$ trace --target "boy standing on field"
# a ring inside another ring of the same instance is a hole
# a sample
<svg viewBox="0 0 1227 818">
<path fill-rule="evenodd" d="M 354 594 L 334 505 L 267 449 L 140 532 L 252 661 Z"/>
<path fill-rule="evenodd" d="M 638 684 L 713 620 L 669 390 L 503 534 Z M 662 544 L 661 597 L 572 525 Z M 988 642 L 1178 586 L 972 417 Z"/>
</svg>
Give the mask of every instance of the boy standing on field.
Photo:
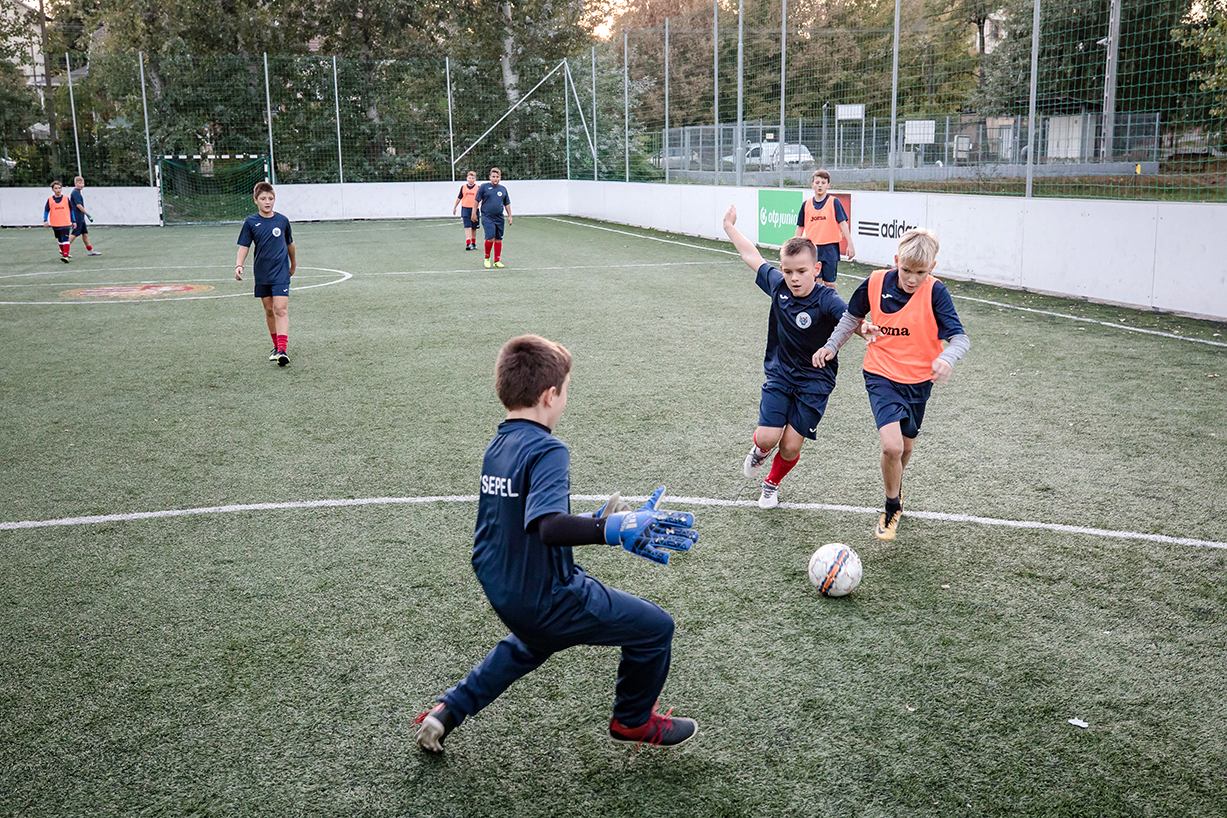
<svg viewBox="0 0 1227 818">
<path fill-rule="evenodd" d="M 501 170 L 497 167 L 490 170 L 489 182 L 481 184 L 474 201 L 480 208 L 480 215 L 485 237 L 485 257 L 484 266 L 502 268 L 503 264 L 500 260 L 504 229 L 503 214 L 505 208 L 506 214 L 506 225 L 510 226 L 512 222 L 511 201 L 506 187 L 501 185 Z M 494 253 L 493 265 L 490 258 L 492 248 Z"/>
<path fill-rule="evenodd" d="M 466 182 L 461 188 L 453 208 L 453 215 L 455 215 L 457 207 L 461 207 L 461 216 L 466 238 L 465 251 L 475 250 L 475 232 L 478 222 L 474 212 L 476 195 L 479 188 L 476 182 L 476 175 L 475 171 L 468 171 L 466 178 Z"/>
<path fill-rule="evenodd" d="M 876 271 L 857 288 L 849 302 L 848 311 L 825 344 L 813 356 L 814 366 L 825 367 L 858 326 L 870 341 L 864 360 L 863 375 L 881 442 L 881 469 L 886 495 L 884 512 L 879 515 L 874 534 L 882 540 L 894 540 L 902 512 L 901 485 L 903 471 L 910 459 L 933 384 L 949 382 L 954 364 L 971 348 L 946 286 L 932 275 L 939 246 L 937 235 L 924 227 L 907 231 L 898 242 L 894 269 Z M 861 327 L 867 315 L 870 324 Z"/>
<path fill-rule="evenodd" d="M 87 220 L 92 221 L 92 217 L 87 213 L 83 201 L 82 191 L 85 185 L 84 177 L 76 176 L 74 182 L 74 189 L 70 195 L 70 200 L 74 225 L 69 243 L 71 250 L 71 245 L 79 235 L 82 238 L 87 250 L 87 255 L 101 255 L 100 251 L 95 250 L 89 242 Z"/>
<path fill-rule="evenodd" d="M 847 259 L 852 260 L 856 254 L 850 234 L 849 219 L 841 202 L 829 193 L 830 173 L 823 169 L 817 169 L 812 176 L 813 198 L 806 200 L 799 211 L 795 236 L 808 238 L 817 248 L 817 259 L 820 264 L 823 283 L 828 287 L 835 288 L 838 263 L 840 259 L 840 237 L 847 242 Z"/>
<path fill-rule="evenodd" d="M 552 432 L 566 406 L 572 356 L 563 346 L 532 334 L 511 339 L 501 348 L 495 369 L 496 391 L 508 413 L 484 455 L 472 563 L 474 571 L 496 613 L 511 632 L 458 684 L 440 696 L 434 708 L 418 716 L 417 744 L 429 751 L 441 752 L 443 739 L 469 716 L 477 714 L 518 679 L 536 669 L 554 653 L 580 644 L 622 647 L 609 736 L 616 742 L 674 747 L 690 739 L 698 732 L 695 721 L 656 713 L 656 704 L 669 670 L 674 620 L 655 604 L 607 586 L 591 578 L 572 560 L 572 545 L 612 544 L 664 565 L 669 555 L 658 549 L 688 550 L 697 538 L 692 514 L 657 510 L 663 487 L 635 512 L 615 494 L 599 512 L 589 515 L 570 514 L 569 450 Z"/>
<path fill-rule="evenodd" d="M 753 435 L 752 447 L 744 462 L 743 472 L 747 478 L 757 477 L 773 448 L 780 447 L 763 482 L 758 505 L 763 509 L 777 507 L 779 483 L 797 463 L 805 437 L 813 440 L 836 380 L 837 362 L 819 369 L 810 360 L 846 311 L 846 305 L 832 288 L 817 286 L 819 271 L 814 245 L 804 237 L 792 237 L 781 249 L 779 269 L 765 262 L 755 246 L 736 229 L 736 209 L 730 206 L 722 225 L 746 264 L 757 273 L 756 283 L 771 299 L 771 314 L 764 363 L 766 379 L 761 391 L 758 426 Z"/>
<path fill-rule="evenodd" d="M 234 279 L 242 281 L 243 264 L 253 242 L 256 248 L 253 266 L 255 277 L 254 296 L 262 300 L 267 324 L 274 348 L 268 359 L 283 367 L 288 365 L 288 296 L 291 278 L 296 268 L 296 255 L 289 221 L 285 216 L 274 212 L 275 194 L 273 186 L 264 180 L 254 187 L 253 197 L 258 207 L 258 213 L 247 217 L 240 231 Z"/>
<path fill-rule="evenodd" d="M 73 222 L 71 211 L 71 203 L 68 196 L 63 195 L 63 188 L 61 180 L 56 180 L 51 183 L 52 194 L 47 200 L 44 210 L 44 224 L 52 228 L 59 247 L 61 261 L 69 264 L 69 256 L 70 234 Z"/>
</svg>

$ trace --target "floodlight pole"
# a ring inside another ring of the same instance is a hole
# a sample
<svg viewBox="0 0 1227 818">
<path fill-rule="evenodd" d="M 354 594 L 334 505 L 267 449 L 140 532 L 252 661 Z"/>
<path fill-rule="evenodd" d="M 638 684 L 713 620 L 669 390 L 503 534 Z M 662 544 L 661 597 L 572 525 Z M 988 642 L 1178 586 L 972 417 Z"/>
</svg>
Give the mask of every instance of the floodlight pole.
<svg viewBox="0 0 1227 818">
<path fill-rule="evenodd" d="M 452 90 L 450 78 L 450 57 L 445 56 L 445 71 L 447 87 L 448 112 L 449 128 L 449 141 L 451 176 L 453 183 L 456 179 L 455 168 L 454 134 L 453 125 L 453 113 Z M 569 162 L 569 151 L 568 153 L 568 164 Z"/>
<path fill-rule="evenodd" d="M 715 153 L 714 158 L 715 184 L 719 186 L 721 179 L 721 131 L 719 117 L 719 67 L 718 0 L 713 0 L 713 91 L 714 135 L 714 147 Z"/>
<path fill-rule="evenodd" d="M 900 0 L 895 0 L 893 56 L 891 117 L 890 148 L 888 177 L 889 183 L 888 191 L 893 192 L 895 187 L 895 169 L 897 158 L 897 112 L 898 90 L 899 49 L 900 41 Z M 837 113 L 836 128 L 836 154 L 838 157 L 838 115 Z"/>
<path fill-rule="evenodd" d="M 334 82 L 334 99 L 338 145 L 338 161 L 339 183 L 344 185 L 342 154 L 341 127 L 339 116 L 339 87 L 337 75 L 337 69 L 336 56 L 334 55 L 332 59 Z"/>
<path fill-rule="evenodd" d="M 785 115 L 786 52 L 787 0 L 781 0 L 782 21 L 781 26 L 781 65 L 780 118 L 779 151 L 780 172 L 779 177 L 779 187 L 783 188 L 786 162 Z M 800 150 L 798 150 L 798 158 L 800 161 Z"/>
<path fill-rule="evenodd" d="M 741 186 L 743 182 L 743 176 L 745 155 L 744 142 L 744 122 L 743 118 L 744 106 L 743 82 L 744 60 L 744 0 L 739 0 L 738 9 L 737 79 L 737 123 L 735 159 L 735 186 Z"/>
<path fill-rule="evenodd" d="M 143 68 L 143 52 L 138 51 L 138 63 L 140 75 L 145 133 L 147 145 L 147 160 L 149 169 L 150 181 L 151 187 L 155 186 L 155 182 L 152 161 L 151 143 L 148 120 L 148 113 L 144 73 Z"/>
<path fill-rule="evenodd" d="M 570 133 L 569 104 L 569 97 L 568 93 L 570 82 L 569 58 L 563 58 L 566 64 L 564 72 L 564 89 L 565 123 L 566 161 L 566 177 L 569 182 L 571 175 L 571 156 Z M 449 82 L 449 98 L 450 96 L 450 80 Z M 449 100 L 449 116 L 450 114 L 450 98 Z M 454 180 L 454 164 L 453 166 L 453 182 Z"/>
<path fill-rule="evenodd" d="M 1120 0 L 1112 0 L 1111 5 L 1107 50 L 1103 110 L 1103 138 L 1102 161 L 1112 162 L 1115 122 L 1116 86 L 1118 61 L 1117 57 L 1120 29 L 1121 7 Z"/>
<path fill-rule="evenodd" d="M 596 145 L 599 140 L 597 133 L 597 79 L 595 45 L 591 50 L 592 92 L 593 97 L 592 106 L 592 114 L 593 124 L 592 128 L 593 140 L 593 150 L 594 168 L 593 175 L 594 181 L 599 181 L 598 164 L 598 158 Z"/>
<path fill-rule="evenodd" d="M 1038 58 L 1040 34 L 1041 10 L 1041 0 L 1034 0 L 1031 53 L 1031 69 L 1029 99 L 1028 138 L 1028 149 L 1026 175 L 1025 198 L 1031 198 L 1033 190 L 1034 157 L 1036 146 L 1037 90 L 1038 82 Z"/>
<path fill-rule="evenodd" d="M 665 183 L 669 184 L 669 173 L 668 150 L 670 141 L 669 126 L 669 98 L 670 74 L 669 51 L 669 17 L 665 19 L 665 49 L 664 60 L 665 82 L 665 123 L 664 138 L 662 148 L 662 156 L 665 174 Z"/>
<path fill-rule="evenodd" d="M 628 32 L 624 30 L 624 149 L 625 171 L 625 181 L 629 183 L 629 87 Z"/>
<path fill-rule="evenodd" d="M 272 122 L 271 99 L 267 53 L 265 52 L 263 56 L 266 97 L 266 112 L 268 127 L 269 151 L 269 165 L 271 181 L 275 186 L 276 183 L 276 168 L 274 152 L 274 147 Z"/>
</svg>

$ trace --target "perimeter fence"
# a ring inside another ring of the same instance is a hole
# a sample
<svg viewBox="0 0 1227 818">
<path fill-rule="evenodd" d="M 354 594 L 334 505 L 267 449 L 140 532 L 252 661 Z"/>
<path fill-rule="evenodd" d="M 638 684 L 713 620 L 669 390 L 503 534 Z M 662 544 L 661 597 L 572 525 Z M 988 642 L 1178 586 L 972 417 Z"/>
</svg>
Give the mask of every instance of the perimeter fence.
<svg viewBox="0 0 1227 818">
<path fill-rule="evenodd" d="M 715 4 L 648 29 L 626 30 L 566 61 L 517 60 L 514 79 L 500 62 L 441 58 L 378 61 L 319 56 L 90 55 L 82 66 L 61 57 L 61 75 L 50 89 L 56 140 L 48 138 L 47 126 L 6 138 L 0 185 L 39 185 L 80 172 L 92 185 L 157 185 L 159 160 L 170 157 L 208 176 L 217 159 L 261 156 L 274 182 L 311 183 L 460 180 L 472 168 L 484 179 L 491 165 L 502 168 L 505 178 L 584 179 L 807 187 L 813 168 L 828 168 L 837 188 L 1227 202 L 1227 70 L 1198 48 L 1209 21 L 1194 19 L 1191 0 L 1110 0 L 1093 8 L 1064 1 L 1008 0 L 999 6 L 964 0 L 938 14 L 905 4 L 898 16 L 889 6 L 805 6 L 791 13 L 784 0 L 739 9 Z"/>
</svg>

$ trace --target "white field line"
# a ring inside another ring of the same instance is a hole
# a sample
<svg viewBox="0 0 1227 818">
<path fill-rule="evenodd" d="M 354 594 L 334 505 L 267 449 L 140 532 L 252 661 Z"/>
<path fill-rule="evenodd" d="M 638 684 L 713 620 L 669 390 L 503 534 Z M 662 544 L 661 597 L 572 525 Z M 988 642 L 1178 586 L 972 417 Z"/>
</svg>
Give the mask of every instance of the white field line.
<svg viewBox="0 0 1227 818">
<path fill-rule="evenodd" d="M 0 305 L 89 305 L 127 303 L 148 303 L 166 301 L 206 300 L 236 297 L 251 297 L 252 279 L 249 277 L 242 282 L 246 287 L 243 292 L 211 295 L 183 296 L 160 298 L 135 297 L 125 298 L 111 298 L 82 301 L 63 300 L 53 301 L 0 301 Z M 346 281 L 353 277 L 352 273 L 337 269 L 299 266 L 298 270 L 312 270 L 337 274 L 341 277 L 323 283 L 291 287 L 295 292 L 333 285 Z M 165 268 L 166 269 L 208 269 L 213 268 L 189 267 Z M 84 286 L 115 286 L 97 283 Z M 158 269 L 156 268 L 125 268 L 129 269 Z M 154 284 L 178 282 L 149 282 Z M 54 286 L 72 286 L 56 284 Z"/>
<path fill-rule="evenodd" d="M 478 500 L 477 494 L 415 497 L 387 497 L 246 504 L 62 518 L 49 520 L 0 522 L 0 530 L 10 530 L 99 524 L 209 514 L 378 505 L 448 503 L 472 503 Z M 1227 549 L 1227 543 L 1190 538 L 1103 529 L 1033 521 L 1004 520 L 971 515 L 916 511 L 907 511 L 906 516 L 922 519 L 1013 528 L 1049 530 L 1057 532 L 1119 539 L 1140 540 L 1158 543 L 1220 549 Z M 665 505 L 728 507 L 747 507 L 758 506 L 755 500 L 730 500 L 714 498 L 666 496 Z M 881 511 L 876 508 L 814 503 L 780 503 L 780 508 L 797 510 L 876 515 Z M 574 501 L 600 503 L 607 499 L 606 495 L 571 495 Z M 625 497 L 628 502 L 643 502 L 647 497 Z"/>
<path fill-rule="evenodd" d="M 710 266 L 710 262 L 694 261 L 669 262 L 634 264 L 570 265 L 556 266 L 532 266 L 517 268 L 513 265 L 501 270 L 486 270 L 482 268 L 472 268 L 441 270 L 394 271 L 362 274 L 362 278 L 377 276 L 436 275 L 442 275 L 483 273 L 494 275 L 501 275 L 511 272 L 521 272 L 622 269 L 629 268 L 654 268 L 680 266 Z"/>
<path fill-rule="evenodd" d="M 0 289 L 28 287 L 79 287 L 83 288 L 96 287 L 129 286 L 147 284 L 225 283 L 234 281 L 233 276 L 217 278 L 193 278 L 177 279 L 167 278 L 155 280 L 67 282 L 54 282 L 0 283 Z M 333 278 L 333 276 L 317 275 L 304 275 L 296 273 L 293 280 L 313 278 Z"/>
<path fill-rule="evenodd" d="M 1134 327 L 1124 324 L 1101 321 L 1067 314 L 1024 307 L 951 293 L 952 298 L 996 306 L 1007 309 L 1057 317 L 1085 323 L 1090 323 L 1121 330 L 1152 335 L 1220 347 L 1227 347 L 1227 342 L 1218 342 Z M 548 217 L 553 220 L 576 226 L 606 231 L 653 241 L 736 256 L 738 253 L 721 249 L 660 238 L 627 231 L 582 223 L 554 217 Z M 840 273 L 841 277 L 861 279 L 859 275 Z"/>
</svg>

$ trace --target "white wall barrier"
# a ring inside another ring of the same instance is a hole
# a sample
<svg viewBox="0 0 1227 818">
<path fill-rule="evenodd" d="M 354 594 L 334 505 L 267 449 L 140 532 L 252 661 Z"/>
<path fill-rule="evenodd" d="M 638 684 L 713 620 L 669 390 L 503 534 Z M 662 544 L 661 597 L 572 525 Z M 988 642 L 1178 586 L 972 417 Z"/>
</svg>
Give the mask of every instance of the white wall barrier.
<svg viewBox="0 0 1227 818">
<path fill-rule="evenodd" d="M 149 187 L 87 187 L 82 191 L 87 210 L 99 225 L 160 225 L 158 189 Z M 51 194 L 50 187 L 37 188 L 0 188 L 0 226 L 42 226 L 45 203 Z M 65 189 L 66 196 L 72 189 L 70 180 Z"/>
<path fill-rule="evenodd" d="M 911 226 L 934 228 L 942 241 L 937 274 L 1028 290 L 1227 320 L 1227 266 L 1212 239 L 1227 236 L 1227 205 L 851 191 L 850 217 L 858 261 L 883 266 L 891 264 L 898 236 Z M 792 208 L 799 208 L 805 191 L 676 184 L 672 185 L 616 182 L 507 180 L 514 215 L 569 215 L 723 240 L 722 218 L 729 205 L 738 206 L 738 226 L 748 238 L 777 246 Z M 343 185 L 277 185 L 278 208 L 297 221 L 449 217 L 461 182 L 423 183 L 350 183 Z M 98 225 L 148 225 L 160 223 L 157 189 L 86 187 L 86 202 Z M 0 188 L 0 226 L 41 226 L 42 212 L 50 188 Z"/>
</svg>

